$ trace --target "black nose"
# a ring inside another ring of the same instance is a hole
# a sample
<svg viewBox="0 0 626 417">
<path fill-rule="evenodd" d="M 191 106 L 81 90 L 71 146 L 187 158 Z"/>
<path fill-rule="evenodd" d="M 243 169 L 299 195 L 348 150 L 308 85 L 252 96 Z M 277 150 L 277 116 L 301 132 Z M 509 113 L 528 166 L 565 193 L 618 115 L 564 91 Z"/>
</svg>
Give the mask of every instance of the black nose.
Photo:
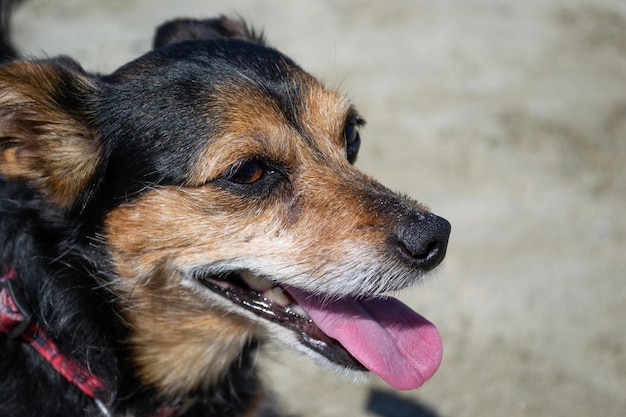
<svg viewBox="0 0 626 417">
<path fill-rule="evenodd" d="M 441 263 L 445 256 L 451 227 L 450 223 L 446 220 L 433 214 L 427 213 L 419 213 L 407 217 L 398 227 L 396 233 L 401 254 L 413 264 L 418 267 L 424 270 L 431 270 Z"/>
</svg>

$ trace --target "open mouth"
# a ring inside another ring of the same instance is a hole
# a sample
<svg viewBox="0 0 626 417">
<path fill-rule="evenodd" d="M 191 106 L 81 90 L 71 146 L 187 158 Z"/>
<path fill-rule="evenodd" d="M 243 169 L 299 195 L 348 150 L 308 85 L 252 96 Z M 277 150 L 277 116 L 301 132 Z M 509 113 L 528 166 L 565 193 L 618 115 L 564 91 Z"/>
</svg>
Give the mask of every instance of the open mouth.
<svg viewBox="0 0 626 417">
<path fill-rule="evenodd" d="M 302 307 L 282 287 L 275 285 L 270 281 L 258 278 L 247 272 L 231 273 L 219 279 L 211 278 L 204 278 L 200 280 L 203 285 L 236 304 L 254 313 L 258 316 L 280 325 L 293 331 L 301 343 L 336 364 L 346 368 L 354 370 L 367 371 L 365 367 L 358 361 L 336 340 L 327 336 L 313 321 Z"/>
<path fill-rule="evenodd" d="M 345 369 L 373 372 L 395 388 L 405 390 L 418 388 L 436 372 L 442 359 L 442 341 L 435 326 L 395 298 L 383 297 L 364 299 L 346 297 L 331 301 L 324 297 L 287 285 L 276 285 L 272 281 L 260 278 L 246 271 L 221 276 L 202 276 L 199 280 L 203 285 L 242 308 L 252 312 L 262 318 L 278 324 L 294 332 L 300 343 Z"/>
</svg>

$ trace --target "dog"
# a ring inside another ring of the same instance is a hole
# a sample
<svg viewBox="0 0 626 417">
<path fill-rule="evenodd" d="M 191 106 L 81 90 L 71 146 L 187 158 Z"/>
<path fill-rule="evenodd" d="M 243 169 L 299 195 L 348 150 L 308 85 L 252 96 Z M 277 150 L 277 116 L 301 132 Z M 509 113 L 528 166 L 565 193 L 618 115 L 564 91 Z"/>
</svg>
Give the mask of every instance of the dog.
<svg viewBox="0 0 626 417">
<path fill-rule="evenodd" d="M 255 367 L 255 354 L 267 339 L 282 342 L 343 375 L 354 379 L 370 370 L 396 389 L 415 389 L 434 374 L 441 360 L 441 340 L 434 325 L 388 294 L 417 283 L 444 259 L 451 225 L 418 202 L 390 190 L 355 168 L 364 120 L 346 95 L 326 87 L 266 42 L 264 36 L 242 20 L 223 17 L 203 20 L 177 19 L 158 27 L 152 50 L 108 75 L 89 73 L 70 57 L 24 59 L 15 52 L 8 35 L 8 2 L 3 1 L 0 53 L 0 278 L 0 416 L 155 416 L 256 416 L 271 413 Z"/>
</svg>

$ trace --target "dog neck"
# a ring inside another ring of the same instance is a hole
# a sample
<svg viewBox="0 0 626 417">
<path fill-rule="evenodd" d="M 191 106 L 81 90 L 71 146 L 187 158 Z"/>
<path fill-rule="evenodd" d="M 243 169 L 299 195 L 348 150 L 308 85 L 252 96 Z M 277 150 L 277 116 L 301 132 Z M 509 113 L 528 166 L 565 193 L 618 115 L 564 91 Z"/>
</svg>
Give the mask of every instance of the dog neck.
<svg viewBox="0 0 626 417">
<path fill-rule="evenodd" d="M 5 333 L 9 342 L 22 342 L 27 344 L 35 350 L 54 370 L 88 397 L 92 399 L 104 417 L 113 416 L 110 410 L 114 397 L 113 392 L 102 379 L 73 358 L 63 353 L 55 343 L 38 323 L 34 321 L 32 312 L 14 269 L 5 267 L 6 272 L 0 275 L 0 333 Z M 170 404 L 160 404 L 154 407 L 153 412 L 146 414 L 155 417 L 170 417 L 179 410 L 183 401 Z"/>
</svg>

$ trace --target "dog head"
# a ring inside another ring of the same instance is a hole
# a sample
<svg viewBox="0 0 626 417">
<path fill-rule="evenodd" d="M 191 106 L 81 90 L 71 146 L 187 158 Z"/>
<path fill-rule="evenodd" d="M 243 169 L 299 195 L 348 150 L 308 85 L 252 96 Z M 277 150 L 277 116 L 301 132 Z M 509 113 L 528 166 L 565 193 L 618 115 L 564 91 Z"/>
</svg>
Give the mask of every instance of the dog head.
<svg viewBox="0 0 626 417">
<path fill-rule="evenodd" d="M 154 50 L 105 77 L 88 74 L 68 58 L 10 63 L 0 69 L 0 172 L 8 179 L 27 182 L 66 219 L 72 219 L 88 238 L 75 237 L 82 244 L 97 245 L 108 259 L 109 270 L 96 272 L 119 297 L 130 332 L 133 360 L 142 381 L 176 395 L 217 381 L 249 343 L 271 334 L 324 363 L 347 373 L 370 369 L 398 388 L 415 388 L 434 373 L 441 358 L 440 341 L 434 327 L 385 293 L 409 287 L 443 260 L 450 230 L 448 222 L 430 213 L 425 206 L 389 190 L 354 167 L 364 120 L 344 95 L 326 87 L 285 56 L 264 43 L 263 38 L 239 21 L 223 18 L 203 21 L 177 20 L 159 29 Z"/>
</svg>

